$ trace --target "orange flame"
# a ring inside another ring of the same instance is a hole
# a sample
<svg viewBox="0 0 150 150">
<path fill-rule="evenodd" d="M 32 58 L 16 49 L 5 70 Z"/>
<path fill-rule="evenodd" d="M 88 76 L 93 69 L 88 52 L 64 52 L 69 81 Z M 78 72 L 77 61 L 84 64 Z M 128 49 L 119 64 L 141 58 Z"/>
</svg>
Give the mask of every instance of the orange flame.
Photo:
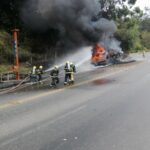
<svg viewBox="0 0 150 150">
<path fill-rule="evenodd" d="M 103 46 L 102 48 L 102 45 L 98 44 L 96 44 L 92 51 L 92 58 L 91 59 L 92 63 L 98 63 L 104 61 L 106 61 L 106 51 Z"/>
</svg>

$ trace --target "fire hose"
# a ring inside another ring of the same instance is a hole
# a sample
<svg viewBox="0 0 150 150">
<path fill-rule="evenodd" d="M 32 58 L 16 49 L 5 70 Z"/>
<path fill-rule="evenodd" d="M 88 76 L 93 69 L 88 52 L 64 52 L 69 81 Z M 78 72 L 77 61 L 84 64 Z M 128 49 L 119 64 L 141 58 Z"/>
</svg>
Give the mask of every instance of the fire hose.
<svg viewBox="0 0 150 150">
<path fill-rule="evenodd" d="M 0 95 L 10 93 L 8 92 L 13 92 L 14 91 L 18 89 L 16 88 L 19 88 L 23 83 L 29 79 L 29 76 L 28 76 L 23 80 L 22 80 L 19 84 L 14 87 L 5 89 L 4 90 L 0 90 Z"/>
<path fill-rule="evenodd" d="M 31 76 L 27 76 L 27 77 L 14 87 L 10 88 L 6 88 L 2 90 L 0 90 L 0 95 L 5 94 L 16 91 L 17 90 L 21 88 L 23 88 L 27 86 L 28 85 L 24 85 L 24 87 L 22 84 L 27 81 L 30 77 Z M 42 82 L 48 81 L 50 77 L 51 78 L 53 76 L 49 75 L 48 76 L 45 80 L 44 78 L 44 80 L 33 83 L 31 84 L 34 85 L 35 85 Z M 65 77 L 62 75 L 58 77 L 60 78 L 58 79 L 63 78 Z M 62 71 L 59 73 L 61 74 L 64 72 Z M 73 72 L 69 72 L 67 73 L 71 73 Z"/>
</svg>

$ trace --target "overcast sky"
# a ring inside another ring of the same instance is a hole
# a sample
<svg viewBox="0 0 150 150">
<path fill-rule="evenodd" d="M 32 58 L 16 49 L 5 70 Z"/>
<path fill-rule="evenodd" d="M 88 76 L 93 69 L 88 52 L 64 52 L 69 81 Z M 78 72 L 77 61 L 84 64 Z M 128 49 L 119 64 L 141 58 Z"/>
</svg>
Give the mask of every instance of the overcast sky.
<svg viewBox="0 0 150 150">
<path fill-rule="evenodd" d="M 144 7 L 149 7 L 150 9 L 150 0 L 137 0 L 136 5 L 140 7 L 142 9 L 146 8 Z"/>
</svg>

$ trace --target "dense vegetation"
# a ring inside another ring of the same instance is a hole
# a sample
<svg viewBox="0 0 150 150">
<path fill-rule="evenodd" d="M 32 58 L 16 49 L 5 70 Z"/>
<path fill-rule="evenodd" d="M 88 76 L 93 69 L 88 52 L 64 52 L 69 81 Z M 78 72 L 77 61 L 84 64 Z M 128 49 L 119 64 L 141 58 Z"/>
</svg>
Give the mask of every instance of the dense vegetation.
<svg viewBox="0 0 150 150">
<path fill-rule="evenodd" d="M 31 61 L 31 58 L 36 61 L 44 58 L 46 62 L 48 56 L 54 58 L 55 52 L 58 44 L 59 38 L 59 31 L 55 29 L 50 29 L 45 32 L 38 32 L 31 30 L 26 26 L 24 24 L 20 16 L 20 11 L 23 5 L 25 0 L 1 0 L 0 3 L 0 60 L 0 64 L 9 63 L 13 63 L 13 53 L 12 46 L 11 29 L 16 28 L 20 28 L 19 39 L 19 54 L 21 62 Z M 112 19 L 117 23 L 118 30 L 115 34 L 115 37 L 121 42 L 121 46 L 124 51 L 128 51 L 149 50 L 150 48 L 150 11 L 148 8 L 144 14 L 138 7 L 133 9 L 134 3 L 135 5 L 136 0 L 100 0 L 101 6 L 101 10 L 105 10 L 99 13 L 98 16 L 103 17 L 108 19 Z"/>
</svg>

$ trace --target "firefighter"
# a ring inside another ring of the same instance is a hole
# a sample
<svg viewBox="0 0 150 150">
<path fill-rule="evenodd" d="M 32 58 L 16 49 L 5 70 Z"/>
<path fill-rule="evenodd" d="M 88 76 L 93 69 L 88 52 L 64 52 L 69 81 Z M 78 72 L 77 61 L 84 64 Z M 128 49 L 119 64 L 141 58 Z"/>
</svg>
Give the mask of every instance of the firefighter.
<svg viewBox="0 0 150 150">
<path fill-rule="evenodd" d="M 58 85 L 59 81 L 59 76 L 58 78 L 59 74 L 59 68 L 60 67 L 56 66 L 51 70 L 50 74 L 52 81 L 51 80 L 51 85 L 49 86 L 53 87 L 56 86 L 57 83 Z"/>
<path fill-rule="evenodd" d="M 43 65 L 39 66 L 38 71 L 37 69 L 38 81 L 40 81 L 42 80 L 43 69 L 43 66 L 41 66 Z"/>
<path fill-rule="evenodd" d="M 36 82 L 37 80 L 37 67 L 35 66 L 34 65 L 30 73 L 30 80 Z"/>
<path fill-rule="evenodd" d="M 37 67 L 35 66 L 33 66 L 31 73 L 31 74 L 35 75 L 37 72 Z"/>
<path fill-rule="evenodd" d="M 65 78 L 64 85 L 66 85 L 70 82 L 71 78 L 71 69 L 70 62 L 68 60 L 65 64 L 64 68 L 65 72 Z"/>
<path fill-rule="evenodd" d="M 70 65 L 71 77 L 71 82 L 74 83 L 74 73 L 76 73 L 76 67 L 71 61 Z"/>
</svg>

